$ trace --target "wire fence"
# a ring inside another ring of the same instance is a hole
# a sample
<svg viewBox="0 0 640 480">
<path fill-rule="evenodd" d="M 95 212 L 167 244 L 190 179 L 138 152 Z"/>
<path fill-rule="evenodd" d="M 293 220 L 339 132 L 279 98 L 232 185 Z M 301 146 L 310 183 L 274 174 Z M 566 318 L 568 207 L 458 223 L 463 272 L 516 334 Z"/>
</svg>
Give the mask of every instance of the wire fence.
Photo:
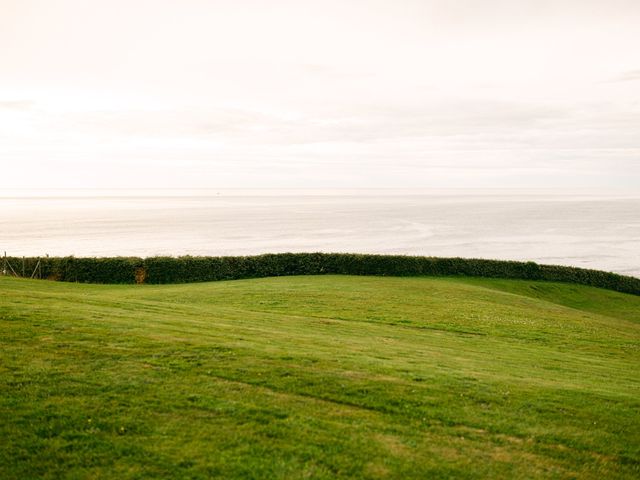
<svg viewBox="0 0 640 480">
<path fill-rule="evenodd" d="M 10 276 L 35 279 L 42 279 L 42 262 L 40 257 L 36 257 L 35 266 L 33 263 L 31 258 L 27 265 L 27 258 L 23 256 L 20 263 L 20 260 L 16 261 L 15 257 L 7 257 L 7 254 L 5 250 L 3 257 L 1 274 L 5 276 Z"/>
</svg>

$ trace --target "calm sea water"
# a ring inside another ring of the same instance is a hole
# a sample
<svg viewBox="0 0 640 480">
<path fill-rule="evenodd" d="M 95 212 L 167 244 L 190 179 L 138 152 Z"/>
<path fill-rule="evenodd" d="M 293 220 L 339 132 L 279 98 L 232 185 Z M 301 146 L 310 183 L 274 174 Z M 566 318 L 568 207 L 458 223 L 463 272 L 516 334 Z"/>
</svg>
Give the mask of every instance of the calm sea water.
<svg viewBox="0 0 640 480">
<path fill-rule="evenodd" d="M 60 255 L 93 256 L 131 255 L 138 256 L 167 255 L 230 255 L 310 251 L 408 254 L 525 260 L 607 270 L 640 277 L 640 198 L 601 198 L 581 197 L 373 195 L 243 195 L 116 197 L 90 197 L 0 198 L 0 249 L 14 256 Z"/>
</svg>

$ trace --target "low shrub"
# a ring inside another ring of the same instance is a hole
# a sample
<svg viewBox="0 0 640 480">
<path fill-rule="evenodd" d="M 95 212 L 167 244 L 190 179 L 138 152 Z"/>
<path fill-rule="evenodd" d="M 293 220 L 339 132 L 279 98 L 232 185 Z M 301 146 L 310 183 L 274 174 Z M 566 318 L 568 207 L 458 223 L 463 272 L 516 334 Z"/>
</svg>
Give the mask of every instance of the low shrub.
<svg viewBox="0 0 640 480">
<path fill-rule="evenodd" d="M 461 276 L 558 281 L 594 286 L 631 294 L 640 295 L 640 279 L 602 271 L 554 265 L 540 265 L 536 263 L 497 260 L 388 255 L 327 253 L 284 253 L 250 256 L 204 257 L 151 257 L 147 258 L 129 257 L 93 258 L 59 257 L 34 258 L 7 257 L 8 265 L 7 274 L 74 282 L 95 283 L 148 283 L 155 284 L 196 282 L 277 276 L 330 274 L 408 276 Z"/>
</svg>

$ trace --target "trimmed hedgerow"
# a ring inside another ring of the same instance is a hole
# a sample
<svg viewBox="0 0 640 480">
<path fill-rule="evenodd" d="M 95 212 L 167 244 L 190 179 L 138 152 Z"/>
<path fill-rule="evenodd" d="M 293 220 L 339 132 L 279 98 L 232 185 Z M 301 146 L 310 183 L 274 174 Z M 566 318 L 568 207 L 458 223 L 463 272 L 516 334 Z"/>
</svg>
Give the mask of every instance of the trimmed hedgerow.
<svg viewBox="0 0 640 480">
<path fill-rule="evenodd" d="M 64 281 L 94 283 L 138 283 L 142 282 L 155 284 L 196 282 L 277 276 L 330 274 L 408 276 L 463 276 L 557 281 L 587 285 L 640 295 L 640 279 L 602 271 L 554 265 L 540 265 L 536 263 L 496 260 L 388 255 L 321 253 L 284 253 L 251 256 L 207 257 L 150 257 L 145 259 L 134 257 L 88 258 L 62 257 L 31 258 L 9 257 L 8 260 L 16 274 L 21 275 L 24 267 L 25 276 L 31 276 L 39 259 L 41 268 L 36 271 L 36 277 Z"/>
<path fill-rule="evenodd" d="M 136 257 L 115 257 L 93 258 L 59 257 L 44 257 L 40 258 L 32 257 L 23 258 L 19 257 L 6 257 L 11 268 L 7 268 L 7 273 L 11 274 L 16 273 L 21 276 L 24 269 L 24 276 L 54 280 L 73 282 L 94 283 L 136 283 L 136 269 L 144 268 L 144 260 Z"/>
</svg>

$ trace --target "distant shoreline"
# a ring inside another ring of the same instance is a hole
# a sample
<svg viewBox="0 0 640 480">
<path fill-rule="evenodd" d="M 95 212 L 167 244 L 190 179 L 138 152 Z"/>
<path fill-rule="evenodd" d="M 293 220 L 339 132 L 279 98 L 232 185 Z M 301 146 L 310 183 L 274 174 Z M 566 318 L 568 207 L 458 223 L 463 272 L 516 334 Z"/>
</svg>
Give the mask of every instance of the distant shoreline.
<svg viewBox="0 0 640 480">
<path fill-rule="evenodd" d="M 558 191 L 558 189 L 521 189 L 515 188 L 493 189 L 471 188 L 400 188 L 392 187 L 390 188 L 42 188 L 6 188 L 0 194 L 0 199 L 85 198 L 117 198 L 224 197 L 273 197 L 320 196 L 324 197 L 363 196 L 401 197 L 405 196 L 446 197 L 500 197 L 547 198 L 555 200 L 564 198 L 623 199 L 640 198 L 640 193 L 634 191 L 577 189 Z"/>
</svg>

